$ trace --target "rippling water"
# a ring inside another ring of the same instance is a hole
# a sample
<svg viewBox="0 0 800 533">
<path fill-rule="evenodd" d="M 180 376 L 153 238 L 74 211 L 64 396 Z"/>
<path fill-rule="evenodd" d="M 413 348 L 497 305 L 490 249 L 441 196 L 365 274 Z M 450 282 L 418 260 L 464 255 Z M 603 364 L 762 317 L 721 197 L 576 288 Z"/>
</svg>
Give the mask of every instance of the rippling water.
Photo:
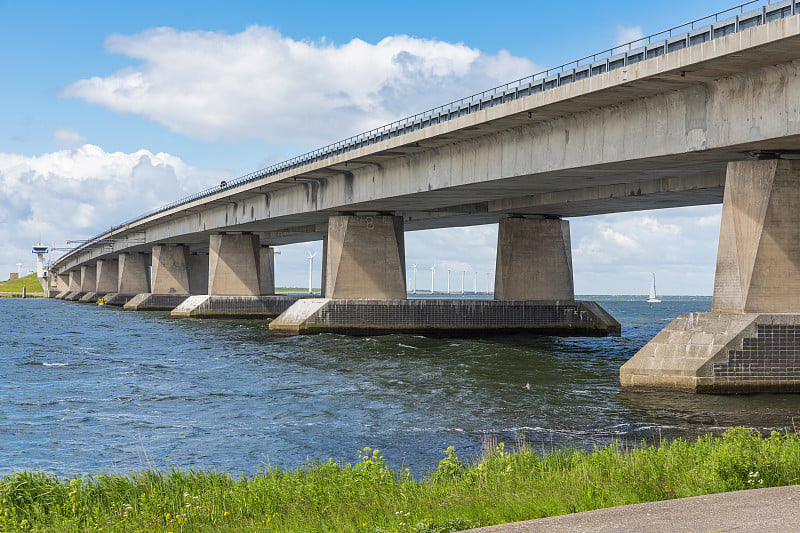
<svg viewBox="0 0 800 533">
<path fill-rule="evenodd" d="M 621 394 L 618 389 L 618 367 L 680 312 L 709 310 L 710 298 L 666 298 L 662 304 L 648 304 L 638 299 L 594 297 L 624 325 L 621 338 L 437 339 L 406 335 L 365 338 L 324 335 L 289 338 L 270 338 L 265 321 L 172 319 L 165 313 L 133 312 L 57 300 L 0 298 L 5 333 L 0 350 L 3 380 L 0 384 L 0 475 L 19 469 L 41 469 L 62 475 L 172 467 L 197 468 L 251 474 L 266 465 L 294 467 L 311 458 L 357 461 L 356 451 L 365 446 L 379 448 L 391 465 L 422 473 L 436 464 L 446 446 L 454 445 L 461 456 L 478 455 L 483 435 L 489 433 L 508 443 L 520 437 L 540 447 L 589 446 L 620 440 L 627 443 L 702 433 L 741 424 L 765 428 L 791 428 L 800 409 L 800 395 L 699 396 L 684 394 Z"/>
</svg>

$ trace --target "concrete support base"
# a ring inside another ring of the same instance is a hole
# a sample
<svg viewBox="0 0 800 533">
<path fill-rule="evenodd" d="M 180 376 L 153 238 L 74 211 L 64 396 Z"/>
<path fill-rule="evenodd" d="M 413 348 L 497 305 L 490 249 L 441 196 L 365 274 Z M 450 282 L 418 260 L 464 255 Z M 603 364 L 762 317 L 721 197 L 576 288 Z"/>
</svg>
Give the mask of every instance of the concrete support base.
<svg viewBox="0 0 800 533">
<path fill-rule="evenodd" d="M 63 290 L 54 295 L 53 297 L 56 299 L 63 299 L 68 295 L 70 291 L 64 290 Z"/>
<path fill-rule="evenodd" d="M 702 393 L 795 392 L 800 392 L 800 314 L 725 314 L 713 313 L 682 313 L 619 369 L 621 388 L 628 391 L 675 390 Z"/>
<path fill-rule="evenodd" d="M 103 296 L 102 301 L 98 300 L 98 305 L 104 305 L 122 307 L 129 301 L 137 295 L 131 294 L 110 293 Z"/>
<path fill-rule="evenodd" d="M 145 310 L 160 311 L 170 311 L 177 307 L 187 299 L 190 295 L 182 294 L 162 294 L 144 293 L 135 296 L 122 306 L 126 310 L 136 310 L 141 311 Z"/>
<path fill-rule="evenodd" d="M 79 301 L 81 297 L 82 297 L 87 293 L 80 291 L 72 291 L 66 294 L 63 299 L 69 301 Z"/>
<path fill-rule="evenodd" d="M 87 292 L 77 301 L 85 303 L 96 303 L 97 301 L 102 295 L 101 293 L 93 292 Z"/>
<path fill-rule="evenodd" d="M 381 300 L 316 298 L 300 300 L 269 324 L 270 332 L 279 335 L 291 335 L 321 333 L 335 333 L 353 335 L 376 335 L 396 333 L 411 333 L 435 336 L 483 336 L 517 334 L 572 336 L 616 336 L 620 334 L 620 324 L 596 303 L 581 301 L 505 301 L 483 300 Z"/>
<path fill-rule="evenodd" d="M 171 311 L 170 315 L 174 317 L 187 317 L 204 318 L 227 317 L 252 318 L 272 318 L 278 316 L 291 306 L 299 298 L 290 296 L 231 296 L 198 295 L 189 297 Z"/>
</svg>

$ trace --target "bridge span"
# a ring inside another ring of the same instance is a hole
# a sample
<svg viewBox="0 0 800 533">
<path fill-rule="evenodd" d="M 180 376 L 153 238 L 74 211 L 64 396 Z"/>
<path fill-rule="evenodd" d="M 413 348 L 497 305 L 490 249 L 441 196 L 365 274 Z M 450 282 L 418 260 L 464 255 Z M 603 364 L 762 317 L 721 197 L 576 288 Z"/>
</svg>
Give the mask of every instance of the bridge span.
<svg viewBox="0 0 800 533">
<path fill-rule="evenodd" d="M 800 390 L 800 160 L 800 0 L 750 2 L 705 19 L 422 113 L 185 198 L 101 233 L 58 259 L 51 268 L 59 297 L 124 303 L 129 309 L 170 308 L 174 316 L 281 314 L 269 327 L 276 332 L 346 331 L 355 332 L 415 331 L 458 334 L 529 332 L 568 334 L 619 334 L 619 324 L 595 303 L 574 301 L 568 217 L 723 202 L 723 217 L 712 313 L 680 317 L 621 368 L 621 385 L 627 389 L 675 388 L 695 391 Z M 403 231 L 488 223 L 499 222 L 495 301 L 462 303 L 406 301 Z M 323 239 L 323 298 L 297 301 L 274 295 L 273 245 Z"/>
</svg>

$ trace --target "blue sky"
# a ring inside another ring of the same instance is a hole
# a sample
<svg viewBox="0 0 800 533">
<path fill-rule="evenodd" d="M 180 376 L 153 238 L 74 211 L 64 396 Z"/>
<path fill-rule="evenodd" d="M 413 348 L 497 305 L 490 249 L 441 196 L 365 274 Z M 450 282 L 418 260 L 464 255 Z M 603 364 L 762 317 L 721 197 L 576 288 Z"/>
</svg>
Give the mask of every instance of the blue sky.
<svg viewBox="0 0 800 533">
<path fill-rule="evenodd" d="M 12 2 L 0 0 L 0 195 L 0 279 L 22 262 L 26 269 L 34 263 L 28 247 L 36 241 L 63 246 L 66 239 L 83 239 L 123 220 L 219 181 L 219 177 L 240 175 L 392 119 L 613 46 L 625 38 L 655 32 L 733 5 L 722 1 L 654 3 L 628 2 L 298 2 Z M 664 294 L 711 294 L 718 230 L 719 206 L 573 219 L 571 223 L 576 293 L 645 293 L 651 271 L 656 271 Z M 479 288 L 485 288 L 485 274 L 494 268 L 494 226 L 407 233 L 407 263 L 418 265 L 418 288 L 429 288 L 431 263 L 443 270 L 479 272 Z M 278 285 L 302 285 L 307 273 L 306 249 L 319 249 L 319 243 L 284 247 L 277 261 Z M 401 53 L 415 59 L 409 68 L 399 72 L 389 63 Z"/>
</svg>

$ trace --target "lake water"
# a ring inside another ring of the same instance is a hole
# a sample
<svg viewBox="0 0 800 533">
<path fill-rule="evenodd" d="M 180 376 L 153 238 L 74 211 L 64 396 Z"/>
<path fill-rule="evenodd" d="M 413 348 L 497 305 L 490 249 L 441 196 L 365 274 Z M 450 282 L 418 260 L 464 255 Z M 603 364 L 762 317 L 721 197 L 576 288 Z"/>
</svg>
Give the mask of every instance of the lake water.
<svg viewBox="0 0 800 533">
<path fill-rule="evenodd" d="M 354 462 L 361 447 L 379 448 L 390 464 L 421 473 L 435 466 L 446 446 L 453 445 L 461 457 L 476 457 L 486 434 L 509 443 L 521 438 L 541 448 L 568 446 L 589 447 L 618 440 L 628 444 L 722 430 L 733 425 L 749 425 L 764 429 L 791 428 L 800 409 L 800 395 L 707 396 L 677 393 L 621 394 L 618 388 L 618 368 L 681 311 L 708 311 L 711 298 L 665 298 L 662 304 L 647 304 L 642 298 L 593 297 L 623 324 L 621 338 L 438 339 L 407 335 L 364 338 L 324 335 L 289 338 L 270 337 L 265 321 L 172 319 L 165 313 L 136 312 L 56 300 L 0 298 L 4 333 L 0 350 L 3 379 L 0 383 L 0 475 L 21 469 L 39 469 L 65 475 L 176 467 L 253 474 L 267 464 L 293 468 L 312 458 Z"/>
</svg>

